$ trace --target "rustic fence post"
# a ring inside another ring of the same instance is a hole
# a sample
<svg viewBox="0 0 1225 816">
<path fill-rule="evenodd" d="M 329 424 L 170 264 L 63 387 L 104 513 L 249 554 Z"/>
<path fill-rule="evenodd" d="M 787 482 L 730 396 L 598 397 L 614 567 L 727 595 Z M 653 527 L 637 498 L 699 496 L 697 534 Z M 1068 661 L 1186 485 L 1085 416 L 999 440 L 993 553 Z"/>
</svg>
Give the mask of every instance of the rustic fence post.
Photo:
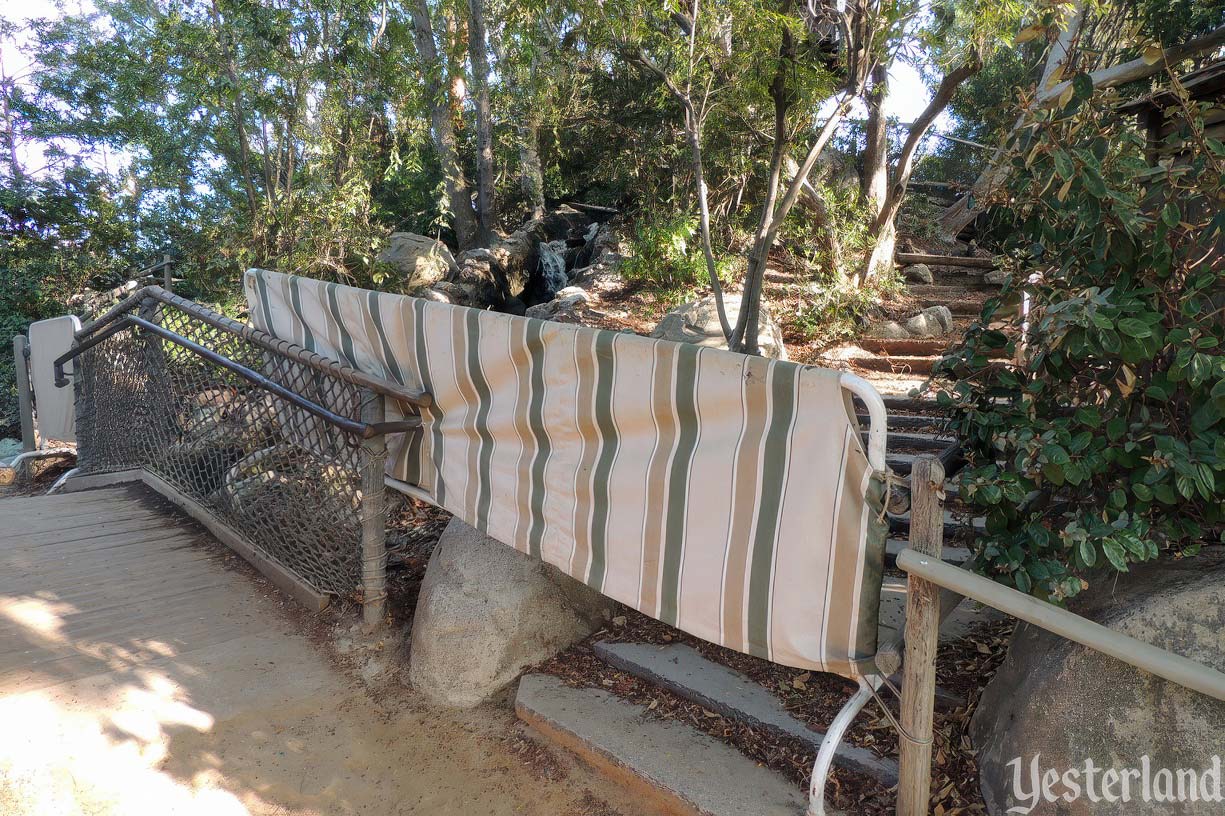
<svg viewBox="0 0 1225 816">
<path fill-rule="evenodd" d="M 13 339 L 13 347 L 15 374 L 18 396 L 23 451 L 28 452 L 37 449 L 37 442 L 33 418 L 32 388 L 29 376 L 29 366 L 28 362 L 29 346 L 26 335 L 16 335 Z"/>
<path fill-rule="evenodd" d="M 362 441 L 361 447 L 363 454 L 361 481 L 362 498 L 360 508 L 361 532 L 361 583 L 364 623 L 373 628 L 383 622 L 386 595 L 385 496 L 385 477 L 386 443 L 384 435 L 378 434 Z M 361 420 L 367 424 L 382 423 L 385 418 L 385 401 L 384 396 L 363 388 Z"/>
<path fill-rule="evenodd" d="M 926 816 L 930 797 L 934 699 L 935 691 L 935 663 L 940 621 L 940 586 L 911 574 L 908 579 L 901 713 L 900 768 L 897 807 L 898 816 Z M 944 526 L 943 509 L 945 470 L 935 456 L 923 455 L 915 458 L 911 474 L 911 492 L 912 498 L 909 548 L 921 554 L 940 559 Z"/>
</svg>

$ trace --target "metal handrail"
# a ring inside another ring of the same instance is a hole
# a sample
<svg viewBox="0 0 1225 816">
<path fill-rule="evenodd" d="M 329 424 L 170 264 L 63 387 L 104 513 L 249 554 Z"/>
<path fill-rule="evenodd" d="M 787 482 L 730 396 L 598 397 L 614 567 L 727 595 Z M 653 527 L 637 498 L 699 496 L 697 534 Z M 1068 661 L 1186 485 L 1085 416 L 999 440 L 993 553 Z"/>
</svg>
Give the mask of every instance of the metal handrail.
<svg viewBox="0 0 1225 816">
<path fill-rule="evenodd" d="M 106 329 L 80 340 L 74 347 L 54 361 L 55 386 L 64 387 L 70 383 L 63 370 L 64 364 L 116 334 L 136 326 L 165 339 L 241 377 L 249 382 L 351 434 L 367 439 L 384 434 L 411 431 L 421 426 L 421 417 L 413 416 L 400 421 L 367 423 L 342 416 L 290 390 L 259 373 L 193 341 L 154 323 L 134 315 L 126 315 L 109 323 Z M 90 329 L 100 328 L 101 322 L 95 322 Z"/>
<path fill-rule="evenodd" d="M 372 375 L 335 360 L 323 356 L 288 341 L 280 340 L 257 328 L 239 322 L 170 292 L 159 286 L 151 285 L 135 291 L 76 332 L 77 341 L 83 341 L 105 326 L 119 319 L 141 303 L 149 299 L 172 306 L 211 326 L 248 341 L 266 350 L 291 359 L 329 375 L 415 407 L 429 407 L 432 403 L 432 395 L 421 389 L 411 388 Z"/>
<path fill-rule="evenodd" d="M 897 557 L 897 566 L 910 574 L 1004 612 L 1012 616 L 1162 678 L 1219 700 L 1225 700 L 1225 675 L 1215 669 L 1113 630 L 1061 608 L 984 577 L 907 548 L 902 550 Z"/>
</svg>

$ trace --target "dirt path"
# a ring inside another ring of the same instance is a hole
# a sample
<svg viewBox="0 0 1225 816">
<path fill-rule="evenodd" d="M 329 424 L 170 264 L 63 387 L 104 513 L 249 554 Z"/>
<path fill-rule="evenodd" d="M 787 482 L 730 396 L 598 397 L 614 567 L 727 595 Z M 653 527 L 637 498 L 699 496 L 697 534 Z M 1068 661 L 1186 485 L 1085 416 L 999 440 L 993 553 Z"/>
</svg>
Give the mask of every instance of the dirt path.
<svg viewBox="0 0 1225 816">
<path fill-rule="evenodd" d="M 522 739 L 509 709 L 489 707 L 460 713 L 425 708 L 391 675 L 375 692 L 342 668 L 309 629 L 319 625 L 278 596 L 225 549 L 139 488 L 121 488 L 55 497 L 0 499 L 0 813 L 10 816 L 73 814 L 172 814 L 314 816 L 337 814 L 556 814 L 563 816 L 606 816 L 639 811 L 599 777 Z"/>
</svg>

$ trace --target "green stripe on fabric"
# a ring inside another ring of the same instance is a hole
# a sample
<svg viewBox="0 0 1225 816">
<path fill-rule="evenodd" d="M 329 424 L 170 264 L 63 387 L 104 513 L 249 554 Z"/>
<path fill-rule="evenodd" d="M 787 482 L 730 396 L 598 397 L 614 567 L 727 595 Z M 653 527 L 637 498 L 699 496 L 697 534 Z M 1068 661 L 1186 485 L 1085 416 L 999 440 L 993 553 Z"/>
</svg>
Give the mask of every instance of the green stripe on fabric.
<svg viewBox="0 0 1225 816">
<path fill-rule="evenodd" d="M 615 333 L 602 331 L 596 334 L 595 352 L 596 366 L 596 383 L 594 403 L 594 416 L 600 439 L 599 453 L 593 476 L 594 490 L 591 529 L 591 565 L 586 583 L 598 590 L 603 590 L 607 561 L 608 531 L 610 500 L 609 480 L 619 447 L 619 433 L 613 417 L 612 397 L 616 370 Z"/>
<path fill-rule="evenodd" d="M 491 463 L 495 445 L 495 441 L 488 427 L 488 420 L 492 399 L 492 394 L 481 365 L 480 352 L 481 331 L 480 326 L 480 312 L 470 308 L 464 312 L 468 338 L 467 347 L 467 360 L 469 376 L 477 394 L 477 408 L 474 425 L 479 438 L 476 514 L 473 525 L 483 531 L 487 530 L 491 495 Z"/>
<path fill-rule="evenodd" d="M 379 302 L 379 292 L 369 291 L 367 299 L 369 313 L 381 346 L 383 359 L 384 367 L 396 382 L 402 385 L 406 384 L 397 360 L 386 335 Z"/>
<path fill-rule="evenodd" d="M 316 351 L 315 337 L 307 324 L 302 308 L 300 286 L 300 280 L 295 276 L 289 276 L 290 296 L 290 305 L 303 331 L 303 347 L 312 352 Z"/>
<path fill-rule="evenodd" d="M 660 607 L 660 620 L 674 626 L 678 619 L 681 568 L 684 545 L 686 514 L 688 504 L 689 474 L 693 456 L 699 437 L 698 414 L 696 402 L 697 362 L 700 347 L 685 343 L 678 350 L 674 397 L 677 431 L 677 446 L 669 469 L 668 488 L 668 503 L 666 512 Z"/>
<path fill-rule="evenodd" d="M 531 391 L 528 413 L 528 425 L 536 445 L 536 451 L 532 461 L 531 470 L 529 553 L 534 557 L 541 558 L 545 519 L 544 514 L 545 492 L 545 471 L 551 452 L 551 445 L 545 426 L 543 415 L 545 388 L 544 380 L 545 348 L 543 337 L 544 321 L 530 320 L 526 330 L 526 343 L 530 358 L 530 377 Z"/>
<path fill-rule="evenodd" d="M 270 306 L 270 302 L 267 289 L 267 283 L 263 270 L 257 269 L 252 271 L 256 284 L 264 319 L 264 331 L 270 334 L 274 334 Z"/>
<path fill-rule="evenodd" d="M 428 426 L 431 436 L 431 444 L 428 452 L 435 474 L 434 487 L 434 497 L 440 506 L 446 502 L 445 485 L 442 473 L 443 439 L 441 428 L 444 412 L 436 400 L 425 410 L 429 417 Z M 415 298 L 412 302 L 415 326 L 415 354 L 417 366 L 417 373 L 424 391 L 433 393 L 432 377 L 429 366 L 428 349 L 426 338 L 427 331 L 426 320 L 426 301 Z"/>
<path fill-rule="evenodd" d="M 357 367 L 357 363 L 352 335 L 343 318 L 337 296 L 338 284 L 329 283 L 325 285 L 326 300 L 329 310 L 338 330 L 340 338 L 340 352 L 346 362 L 353 367 Z"/>
<path fill-rule="evenodd" d="M 754 533 L 750 569 L 748 611 L 748 650 L 751 655 L 765 658 L 769 657 L 769 618 L 774 550 L 788 464 L 788 443 L 795 411 L 794 390 L 799 366 L 776 364 L 771 365 L 771 420 L 765 439 L 761 485 L 759 492 L 759 513 Z"/>
</svg>

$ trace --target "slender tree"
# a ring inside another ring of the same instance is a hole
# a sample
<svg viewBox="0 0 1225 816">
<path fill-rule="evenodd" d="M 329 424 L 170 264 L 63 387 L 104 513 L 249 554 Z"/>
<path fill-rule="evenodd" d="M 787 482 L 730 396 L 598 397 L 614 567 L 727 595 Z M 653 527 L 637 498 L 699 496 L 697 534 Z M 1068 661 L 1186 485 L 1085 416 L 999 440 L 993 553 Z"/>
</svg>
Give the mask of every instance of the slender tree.
<svg viewBox="0 0 1225 816">
<path fill-rule="evenodd" d="M 441 166 L 457 242 L 461 250 L 477 246 L 480 232 L 472 206 L 472 193 L 460 161 L 449 101 L 448 85 L 454 84 L 454 76 L 448 84 L 444 65 L 437 48 L 428 0 L 412 0 L 409 7 L 414 41 L 429 114 L 433 143 Z"/>
</svg>

